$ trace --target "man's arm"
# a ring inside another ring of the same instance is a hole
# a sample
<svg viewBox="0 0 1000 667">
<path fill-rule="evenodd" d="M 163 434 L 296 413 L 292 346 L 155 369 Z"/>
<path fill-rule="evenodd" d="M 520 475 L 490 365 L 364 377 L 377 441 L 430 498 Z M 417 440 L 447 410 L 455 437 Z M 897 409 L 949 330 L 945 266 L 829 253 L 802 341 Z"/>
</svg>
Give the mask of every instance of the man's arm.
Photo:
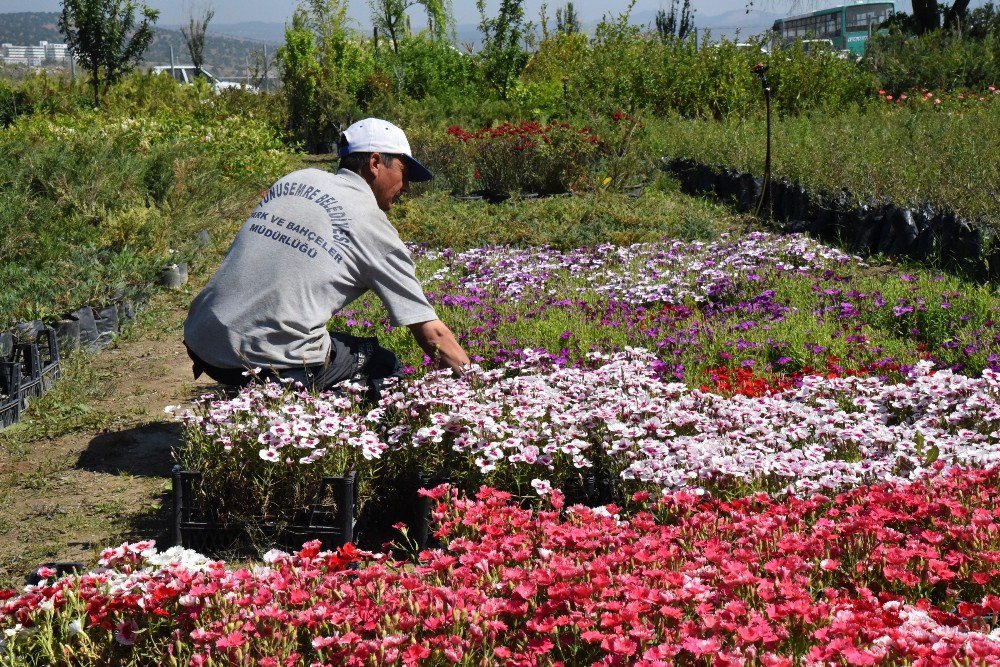
<svg viewBox="0 0 1000 667">
<path fill-rule="evenodd" d="M 428 356 L 437 360 L 438 368 L 449 368 L 458 376 L 462 375 L 465 367 L 471 363 L 469 357 L 457 341 L 449 328 L 440 320 L 433 320 L 414 324 L 408 326 L 416 341 Z"/>
</svg>

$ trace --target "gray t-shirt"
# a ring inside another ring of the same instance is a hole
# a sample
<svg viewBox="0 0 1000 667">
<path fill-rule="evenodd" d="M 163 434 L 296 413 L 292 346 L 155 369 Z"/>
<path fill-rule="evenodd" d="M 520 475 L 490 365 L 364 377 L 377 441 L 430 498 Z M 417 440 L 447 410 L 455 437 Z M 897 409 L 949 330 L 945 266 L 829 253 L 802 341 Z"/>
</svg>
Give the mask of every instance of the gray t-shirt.
<svg viewBox="0 0 1000 667">
<path fill-rule="evenodd" d="M 393 325 L 402 326 L 438 319 L 415 276 L 413 259 L 384 213 L 380 210 L 368 184 L 358 175 L 343 169 L 336 174 L 316 169 L 305 169 L 288 174 L 273 185 L 238 234 L 216 274 L 193 301 L 184 328 L 185 343 L 204 361 L 221 369 L 254 366 L 279 369 L 324 364 L 332 348 L 326 328 L 329 317 L 369 290 L 375 291 L 386 307 Z"/>
</svg>

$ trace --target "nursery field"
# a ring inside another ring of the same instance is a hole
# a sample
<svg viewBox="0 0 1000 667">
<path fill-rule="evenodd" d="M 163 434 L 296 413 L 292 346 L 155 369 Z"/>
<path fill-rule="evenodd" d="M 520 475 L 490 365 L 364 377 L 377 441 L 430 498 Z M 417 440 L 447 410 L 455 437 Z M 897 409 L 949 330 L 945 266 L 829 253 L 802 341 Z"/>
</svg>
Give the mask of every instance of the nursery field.
<svg viewBox="0 0 1000 667">
<path fill-rule="evenodd" d="M 398 330 L 381 337 L 411 363 L 410 375 L 372 407 L 353 392 L 317 397 L 278 385 L 260 385 L 237 395 L 195 398 L 203 389 L 179 378 L 175 358 L 157 386 L 170 388 L 181 464 L 206 473 L 205 492 L 225 507 L 287 517 L 321 474 L 358 473 L 361 506 L 376 495 L 379 481 L 416 469 L 452 480 L 432 494 L 437 547 L 408 559 L 400 549 L 387 558 L 349 547 L 329 552 L 312 542 L 296 553 L 267 552 L 263 564 L 225 565 L 173 546 L 160 523 L 160 546 L 139 538 L 157 536 L 155 501 L 166 503 L 164 463 L 119 476 L 136 507 L 118 507 L 118 530 L 94 526 L 90 545 L 107 539 L 98 570 L 80 577 L 48 577 L 22 597 L 5 593 L 3 659 L 12 664 L 415 664 L 500 662 L 507 664 L 873 664 L 980 664 L 1000 657 L 996 494 L 1000 392 L 997 298 L 989 286 L 975 286 L 925 268 L 873 263 L 804 238 L 719 225 L 697 237 L 575 247 L 482 245 L 453 249 L 413 246 L 430 298 L 482 367 L 461 380 L 423 369 L 419 356 Z M 167 349 L 182 315 L 182 294 L 152 308 L 148 322 Z M 612 497 L 592 508 L 566 501 L 581 472 L 609 481 Z M 359 334 L 386 326 L 377 303 L 365 301 L 333 322 Z M 401 231 L 415 233 L 421 207 L 453 212 L 457 203 L 415 198 L 395 214 Z M 517 216 L 536 203 L 461 203 L 464 207 L 489 207 L 491 225 L 467 234 L 489 235 L 495 215 Z M 171 433 L 170 424 L 149 415 L 113 416 L 100 427 L 114 433 L 126 422 Z M 22 477 L 18 492 L 51 494 L 67 474 L 55 464 L 36 490 Z M 150 334 L 138 331 L 119 345 L 129 363 L 139 363 Z M 46 418 L 41 414 L 20 428 L 40 433 Z M 78 553 L 51 544 L 51 557 Z M 120 454 L 139 454 L 142 436 Z M 39 522 L 28 516 L 7 535 Z M 674 193 L 676 206 L 697 206 Z"/>
<path fill-rule="evenodd" d="M 80 105 L 81 84 L 28 77 L 8 115 L 0 95 L 0 170 L 0 333 L 25 331 L 122 298 L 138 305 L 138 318 L 102 351 L 80 349 L 63 358 L 62 376 L 0 435 L 0 665 L 741 665 L 1000 664 L 1000 301 L 996 287 L 901 257 L 862 256 L 686 193 L 660 166 L 665 155 L 762 174 L 765 121 L 750 55 L 727 43 L 715 50 L 642 35 L 623 20 L 602 22 L 595 36 L 547 35 L 510 81 L 427 38 L 406 39 L 393 54 L 327 30 L 335 46 L 305 57 L 324 62 L 325 82 L 286 70 L 283 96 L 224 95 L 139 73 L 112 87 L 99 110 Z M 405 362 L 404 374 L 375 397 L 350 382 L 319 396 L 294 385 L 256 382 L 240 392 L 194 379 L 180 338 L 187 307 L 223 257 L 234 235 L 277 176 L 303 166 L 335 169 L 326 145 L 335 122 L 363 114 L 395 118 L 437 177 L 392 208 L 390 218 L 408 244 L 429 300 L 474 361 L 461 379 L 439 370 L 370 294 L 332 316 L 330 329 L 377 338 Z M 774 173 L 820 191 L 849 190 L 858 202 L 934 207 L 996 229 L 996 90 L 882 90 L 871 66 L 795 51 L 767 58 L 776 87 Z M 171 291 L 155 284 L 162 271 L 184 265 L 191 281 Z"/>
</svg>

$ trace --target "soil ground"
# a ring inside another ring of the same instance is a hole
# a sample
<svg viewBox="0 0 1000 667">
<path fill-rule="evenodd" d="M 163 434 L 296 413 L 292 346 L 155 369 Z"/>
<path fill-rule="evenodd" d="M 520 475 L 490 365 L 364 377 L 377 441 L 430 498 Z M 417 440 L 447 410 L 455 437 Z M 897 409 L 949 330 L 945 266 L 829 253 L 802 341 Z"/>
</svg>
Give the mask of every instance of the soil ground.
<svg viewBox="0 0 1000 667">
<path fill-rule="evenodd" d="M 156 538 L 162 546 L 172 545 L 170 481 L 173 448 L 180 443 L 181 430 L 164 411 L 164 406 L 185 402 L 217 387 L 207 378 L 194 381 L 180 333 L 192 289 L 157 294 L 135 324 L 109 348 L 95 354 L 77 354 L 65 363 L 65 376 L 52 391 L 31 407 L 24 420 L 0 434 L 0 588 L 23 586 L 27 574 L 44 562 L 77 562 L 93 565 L 101 549 L 129 540 Z"/>
</svg>

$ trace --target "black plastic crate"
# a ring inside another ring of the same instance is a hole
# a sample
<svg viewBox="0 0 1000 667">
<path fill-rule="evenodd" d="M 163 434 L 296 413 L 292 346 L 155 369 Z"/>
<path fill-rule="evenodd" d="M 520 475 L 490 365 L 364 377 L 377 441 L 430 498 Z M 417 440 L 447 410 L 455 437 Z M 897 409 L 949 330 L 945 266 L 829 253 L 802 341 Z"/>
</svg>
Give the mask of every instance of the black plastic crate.
<svg viewBox="0 0 1000 667">
<path fill-rule="evenodd" d="M 197 490 L 204 476 L 199 472 L 182 470 L 180 466 L 175 466 L 172 473 L 174 501 L 173 516 L 175 543 L 210 557 L 258 557 L 269 548 L 277 548 L 290 552 L 299 550 L 305 541 L 320 540 L 324 549 L 333 549 L 354 540 L 353 534 L 357 489 L 354 473 L 338 477 L 323 477 L 309 512 L 303 522 L 280 526 L 263 523 L 226 523 L 219 521 L 210 508 L 199 503 Z"/>
<path fill-rule="evenodd" d="M 0 429 L 11 426 L 19 420 L 26 403 L 26 397 L 23 393 L 22 372 L 21 364 L 7 358 L 0 357 Z"/>
<path fill-rule="evenodd" d="M 622 495 L 620 486 L 611 474 L 603 470 L 578 472 L 567 478 L 562 489 L 564 493 L 567 506 L 582 504 L 588 507 L 600 507 L 612 503 L 622 503 Z"/>
<path fill-rule="evenodd" d="M 57 335 L 54 329 L 47 326 L 38 336 L 37 342 L 40 360 L 40 376 L 44 391 L 49 391 L 56 380 L 62 377 Z"/>
<path fill-rule="evenodd" d="M 440 546 L 432 531 L 432 510 L 436 501 L 419 493 L 419 489 L 432 489 L 451 480 L 447 475 L 412 472 L 379 479 L 373 486 L 372 495 L 360 510 L 355 532 L 355 538 L 360 548 L 373 551 L 381 551 L 387 549 L 397 550 L 401 558 L 426 549 Z M 405 539 L 396 526 L 403 523 L 406 527 Z"/>
<path fill-rule="evenodd" d="M 32 399 L 39 398 L 46 392 L 46 386 L 40 376 L 32 379 L 23 379 L 20 390 L 21 399 L 24 409 Z"/>
<path fill-rule="evenodd" d="M 21 408 L 21 401 L 17 396 L 0 399 L 0 431 L 18 422 L 20 418 Z"/>
<path fill-rule="evenodd" d="M 55 330 L 50 327 L 44 327 L 37 333 L 35 341 L 14 344 L 12 359 L 14 363 L 20 366 L 20 394 L 23 399 L 39 398 L 51 388 L 56 379 L 61 378 L 61 367 Z"/>
</svg>

